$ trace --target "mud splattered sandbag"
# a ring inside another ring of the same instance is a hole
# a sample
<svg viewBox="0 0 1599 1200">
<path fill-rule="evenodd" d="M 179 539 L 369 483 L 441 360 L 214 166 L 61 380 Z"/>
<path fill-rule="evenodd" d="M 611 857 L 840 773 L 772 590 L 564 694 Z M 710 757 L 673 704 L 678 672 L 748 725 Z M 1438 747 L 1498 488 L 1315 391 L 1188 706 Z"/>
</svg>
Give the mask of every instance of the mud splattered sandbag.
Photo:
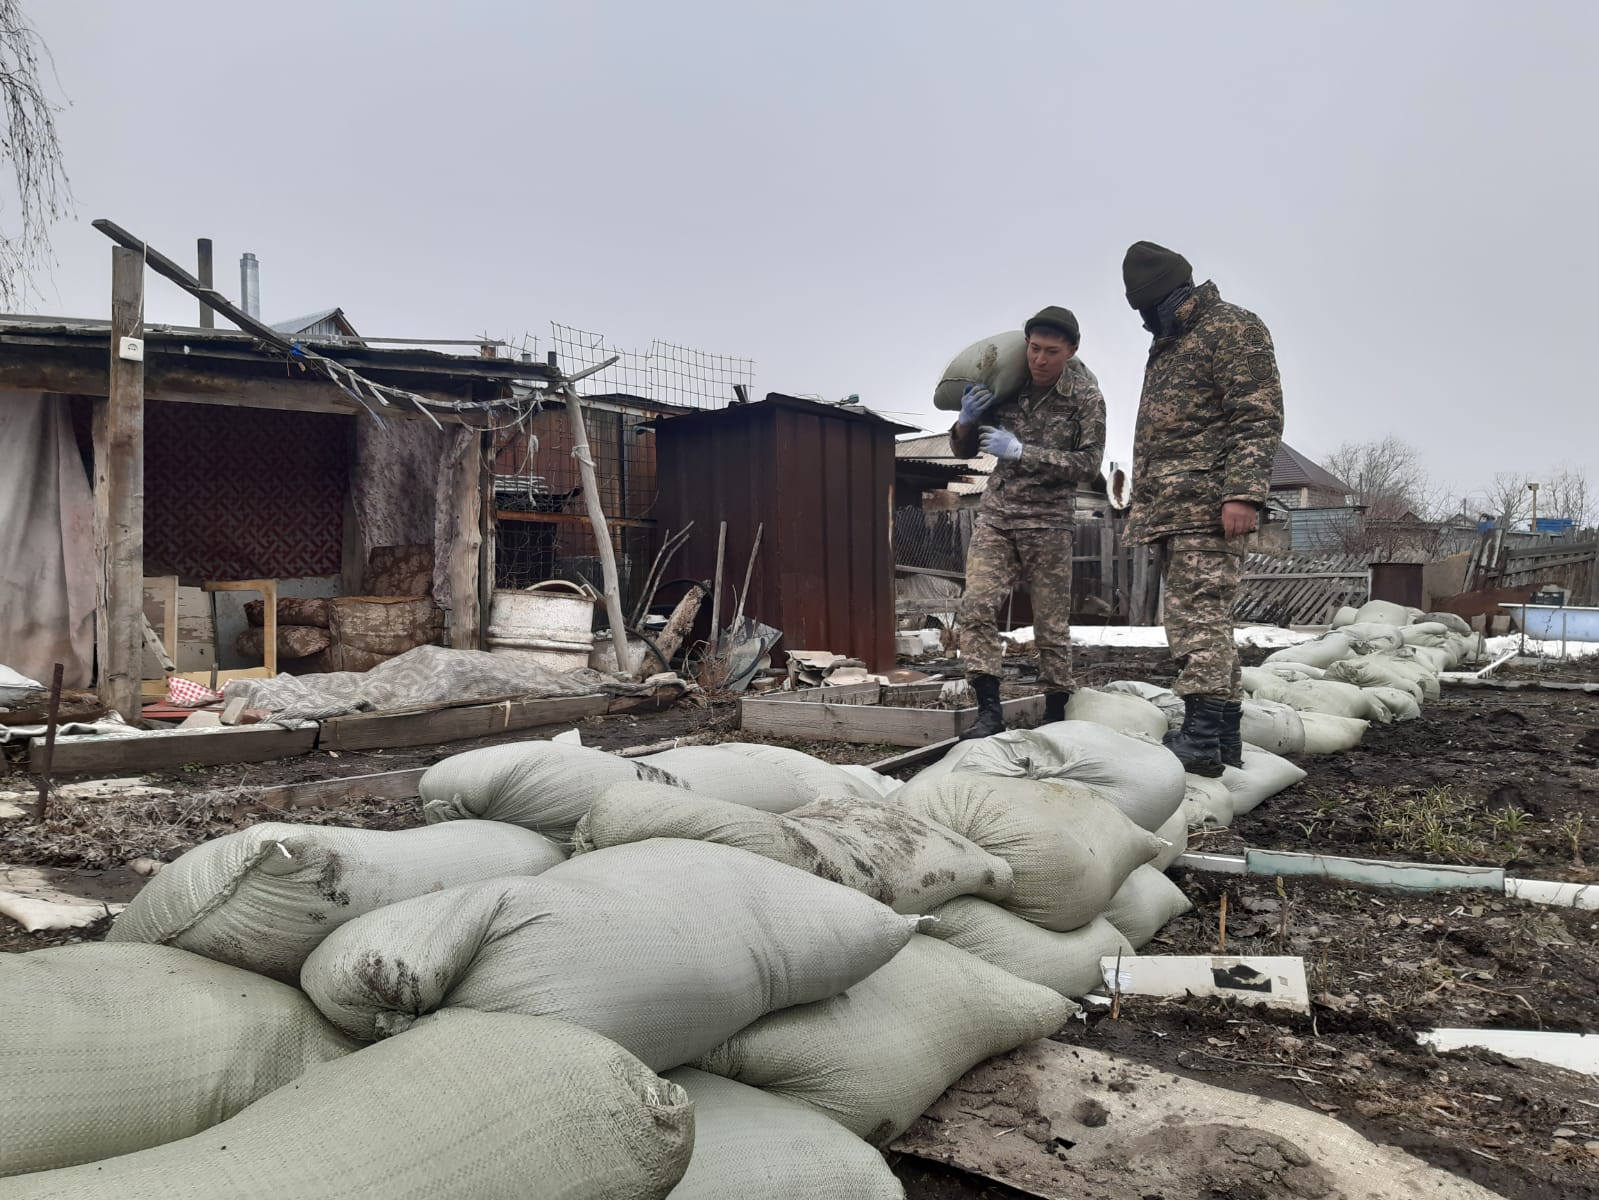
<svg viewBox="0 0 1599 1200">
<path fill-rule="evenodd" d="M 1242 702 L 1240 733 L 1243 741 L 1276 754 L 1291 755 L 1301 753 L 1304 748 L 1304 726 L 1299 712 L 1289 705 L 1256 698 Z"/>
<path fill-rule="evenodd" d="M 1244 768 L 1225 767 L 1220 779 L 1232 795 L 1234 814 L 1240 816 L 1247 814 L 1264 801 L 1303 780 L 1307 773 L 1295 764 L 1282 757 L 1246 744 L 1243 749 Z"/>
<path fill-rule="evenodd" d="M 1277 650 L 1268 655 L 1264 661 L 1268 665 L 1278 663 L 1297 663 L 1325 669 L 1335 662 L 1354 654 L 1353 642 L 1340 631 L 1330 632 L 1315 640 Z"/>
<path fill-rule="evenodd" d="M 418 783 L 425 817 L 429 823 L 469 819 L 487 819 L 517 825 L 566 844 L 576 823 L 605 789 L 617 782 L 645 780 L 685 786 L 663 770 L 590 748 L 547 741 L 531 741 L 482 748 L 447 758 L 427 770 Z"/>
<path fill-rule="evenodd" d="M 712 1074 L 686 1067 L 666 1073 L 665 1079 L 683 1088 L 694 1108 L 694 1147 L 688 1170 L 671 1195 L 671 1200 L 815 1200 L 820 1197 L 847 1197 L 851 1200 L 903 1200 L 905 1192 L 880 1153 L 844 1128 L 807 1105 Z"/>
<path fill-rule="evenodd" d="M 328 1024 L 301 992 L 276 981 L 167 946 L 87 943 L 6 956 L 0 962 L 0 1169 L 0 1176 L 40 1171 L 122 1155 L 189 1136 L 227 1119 L 264 1095 L 293 1081 L 313 1065 L 344 1056 L 359 1046 Z"/>
<path fill-rule="evenodd" d="M 867 768 L 852 769 L 832 764 L 799 751 L 786 748 L 755 743 L 729 743 L 716 744 L 711 750 L 752 760 L 763 767 L 784 777 L 788 784 L 799 789 L 810 799 L 825 797 L 854 797 L 864 799 L 880 797 L 884 791 L 874 783 L 868 782 L 859 772 L 876 775 Z M 875 776 L 894 787 L 898 781 Z"/>
<path fill-rule="evenodd" d="M 1285 685 L 1283 702 L 1303 714 L 1320 714 L 1364 720 L 1377 719 L 1381 706 L 1364 692 L 1360 686 L 1330 678 L 1319 680 L 1307 680 Z"/>
<path fill-rule="evenodd" d="M 1366 654 L 1386 650 L 1396 649 L 1405 644 L 1401 629 L 1395 626 L 1375 623 L 1349 625 L 1338 632 L 1350 639 L 1356 654 Z"/>
<path fill-rule="evenodd" d="M 1353 658 L 1337 664 L 1328 671 L 1327 679 L 1323 683 L 1334 681 L 1366 689 L 1385 687 L 1403 690 L 1419 703 L 1426 694 L 1422 680 L 1426 672 L 1424 667 L 1413 659 L 1398 659 L 1389 654 L 1374 653 Z"/>
<path fill-rule="evenodd" d="M 1323 755 L 1339 753 L 1352 749 L 1360 743 L 1369 724 L 1366 720 L 1343 717 L 1316 712 L 1305 712 L 1301 714 L 1305 729 L 1305 753 L 1311 755 Z"/>
<path fill-rule="evenodd" d="M 1176 884 L 1164 874 L 1150 865 L 1134 871 L 1118 892 L 1105 914 L 1104 919 L 1124 936 L 1135 950 L 1143 949 L 1168 922 L 1193 908 L 1193 904 Z"/>
<path fill-rule="evenodd" d="M 505 876 L 534 875 L 564 860 L 563 849 L 536 833 L 501 822 L 457 821 L 438 826 L 390 831 L 266 822 L 204 843 L 188 851 L 153 877 L 112 925 L 107 941 L 169 944 L 293 984 L 307 955 L 331 932 L 348 921 L 386 905 L 445 888 Z"/>
<path fill-rule="evenodd" d="M 1100 957 L 1134 953 L 1126 938 L 1102 916 L 1069 933 L 1047 931 L 993 904 L 969 896 L 953 900 L 930 914 L 937 919 L 927 928 L 927 934 L 975 956 L 1013 976 L 1044 986 L 1068 997 L 1078 998 L 1101 985 Z"/>
<path fill-rule="evenodd" d="M 1065 720 L 1093 722 L 1123 733 L 1159 738 L 1169 729 L 1169 723 L 1165 713 L 1146 698 L 1124 692 L 1101 691 L 1090 688 L 1080 688 L 1074 691 L 1065 708 Z"/>
<path fill-rule="evenodd" d="M 813 768 L 827 766 L 800 754 L 813 766 L 797 771 L 717 746 L 701 747 L 682 747 L 634 760 L 664 773 L 681 786 L 700 794 L 770 812 L 782 813 L 803 805 L 825 793 L 862 794 L 857 783 L 839 771 L 821 772 Z"/>
<path fill-rule="evenodd" d="M 611 787 L 579 823 L 573 839 L 576 853 L 662 838 L 680 838 L 736 847 L 854 889 L 903 913 L 925 913 L 955 896 L 971 894 L 1002 901 L 1012 891 L 1012 872 L 1008 863 L 965 838 L 897 804 L 876 800 L 846 799 L 818 800 L 785 814 L 768 813 L 657 784 L 633 783 Z"/>
<path fill-rule="evenodd" d="M 1104 684 L 1100 690 L 1107 693 L 1134 695 L 1150 702 L 1160 709 L 1166 718 L 1168 730 L 1180 726 L 1185 716 L 1184 702 L 1168 688 L 1136 680 L 1119 680 Z"/>
<path fill-rule="evenodd" d="M 1283 685 L 1286 681 L 1281 674 L 1261 668 L 1246 667 L 1241 670 L 1241 687 L 1246 697 L 1261 701 L 1281 702 Z"/>
<path fill-rule="evenodd" d="M 940 779 L 913 779 L 895 797 L 905 809 L 956 832 L 1010 864 L 1014 885 L 1002 904 L 1012 912 L 1047 929 L 1063 932 L 1084 926 L 1102 911 L 1130 872 L 1155 858 L 1165 846 L 1157 836 L 1138 827 L 1114 806 L 1083 785 L 1068 782 L 996 778 L 963 772 Z"/>
<path fill-rule="evenodd" d="M 1420 717 L 1421 709 L 1416 697 L 1410 691 L 1395 687 L 1379 687 L 1365 687 L 1368 694 L 1386 709 L 1390 720 L 1395 722 L 1413 720 Z"/>
<path fill-rule="evenodd" d="M 442 1007 L 559 1017 L 610 1037 L 657 1070 L 683 1065 L 770 1010 L 833 996 L 878 968 L 902 948 L 917 924 L 862 894 L 742 850 L 701 842 L 661 839 L 581 854 L 537 878 L 492 881 L 409 900 L 367 915 L 337 930 L 307 961 L 301 983 L 323 1014 L 349 1034 L 367 1041 L 404 1032 L 421 1015 Z"/>
<path fill-rule="evenodd" d="M 1087 721 L 1061 721 L 1030 730 L 1017 730 L 957 744 L 942 760 L 919 773 L 913 782 L 961 773 L 1075 782 L 1087 785 L 1147 831 L 1159 829 L 1180 806 L 1183 793 L 1182 766 L 1159 741 L 1127 735 Z"/>
<path fill-rule="evenodd" d="M 1055 1032 L 1077 1007 L 1055 990 L 1017 978 L 977 957 L 935 939 L 919 935 L 889 963 L 841 995 L 822 1002 L 773 1012 L 696 1061 L 694 1067 L 809 1104 L 874 1145 L 884 1145 L 909 1127 L 947 1087 L 978 1062 Z"/>
<path fill-rule="evenodd" d="M 1235 803 L 1233 793 L 1221 778 L 1210 778 L 1188 775 L 1183 810 L 1188 828 L 1198 830 L 1230 827 L 1236 815 Z"/>
<path fill-rule="evenodd" d="M 694 1139 L 693 1112 L 685 1094 L 605 1038 L 561 1021 L 499 1014 L 449 1013 L 420 1024 L 402 1038 L 317 1066 L 203 1134 L 106 1161 L 12 1179 L 5 1186 L 6 1200 L 284 1200 L 350 1200 L 355 1197 L 546 1197 L 662 1200 L 687 1170 Z"/>
</svg>

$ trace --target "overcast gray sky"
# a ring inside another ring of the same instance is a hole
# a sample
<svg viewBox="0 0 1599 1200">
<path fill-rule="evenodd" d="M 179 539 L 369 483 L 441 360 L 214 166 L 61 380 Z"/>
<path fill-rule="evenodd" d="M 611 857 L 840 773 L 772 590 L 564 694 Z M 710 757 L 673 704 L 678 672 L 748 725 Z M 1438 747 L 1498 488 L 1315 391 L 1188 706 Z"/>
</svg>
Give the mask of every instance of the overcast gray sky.
<svg viewBox="0 0 1599 1200">
<path fill-rule="evenodd" d="M 1127 461 L 1147 338 L 1123 299 L 1118 265 L 1129 242 L 1146 237 L 1179 249 L 1231 299 L 1262 314 L 1279 347 L 1290 442 L 1312 455 L 1392 431 L 1424 447 L 1434 475 L 1461 493 L 1500 471 L 1595 465 L 1599 420 L 1588 359 L 1599 265 L 1599 6 L 1580 0 L 1510 5 L 1455 0 L 1319 3 L 834 2 L 683 0 L 662 4 L 505 0 L 281 0 L 250 6 L 204 0 L 30 0 L 70 104 L 60 126 L 79 217 L 54 231 L 59 266 L 38 307 L 81 316 L 108 312 L 109 244 L 87 222 L 109 216 L 175 257 L 190 258 L 197 235 L 216 239 L 220 286 L 234 292 L 240 251 L 260 256 L 263 315 L 272 321 L 338 303 L 365 334 L 416 337 L 545 334 L 552 318 L 642 349 L 654 338 L 757 359 L 757 388 L 862 400 L 918 424 L 939 425 L 929 394 L 953 352 L 1051 302 L 1073 307 L 1110 406 L 1108 459 Z M 149 319 L 192 322 L 193 301 L 152 279 Z"/>
</svg>

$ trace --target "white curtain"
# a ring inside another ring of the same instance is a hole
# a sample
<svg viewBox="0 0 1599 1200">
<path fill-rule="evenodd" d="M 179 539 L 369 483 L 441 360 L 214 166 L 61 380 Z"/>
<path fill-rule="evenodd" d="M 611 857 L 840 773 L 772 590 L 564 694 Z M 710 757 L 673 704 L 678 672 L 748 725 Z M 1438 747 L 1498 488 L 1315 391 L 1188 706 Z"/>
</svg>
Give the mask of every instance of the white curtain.
<svg viewBox="0 0 1599 1200">
<path fill-rule="evenodd" d="M 82 688 L 92 683 L 95 608 L 93 494 L 78 451 L 66 397 L 0 390 L 0 663 L 49 686 L 55 662 L 65 665 L 64 686 Z"/>
</svg>

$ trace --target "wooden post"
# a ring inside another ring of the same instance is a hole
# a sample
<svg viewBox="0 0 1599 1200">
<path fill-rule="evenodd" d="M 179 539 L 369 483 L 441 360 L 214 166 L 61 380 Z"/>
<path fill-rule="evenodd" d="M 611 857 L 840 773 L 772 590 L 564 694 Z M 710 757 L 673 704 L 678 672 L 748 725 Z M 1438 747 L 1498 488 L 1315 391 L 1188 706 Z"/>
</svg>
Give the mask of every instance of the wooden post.
<svg viewBox="0 0 1599 1200">
<path fill-rule="evenodd" d="M 108 400 L 97 405 L 94 426 L 95 490 L 95 536 L 97 556 L 97 613 L 96 634 L 99 692 L 102 702 L 131 723 L 139 720 L 143 648 L 144 372 L 142 359 L 124 358 L 120 352 L 122 338 L 142 339 L 143 259 L 137 252 L 114 246 Z"/>
<path fill-rule="evenodd" d="M 597 551 L 601 560 L 606 607 L 618 672 L 626 676 L 633 676 L 635 672 L 623 614 L 615 555 L 604 512 L 580 401 L 575 388 L 568 386 L 561 389 L 573 437 L 573 456 L 578 462 L 585 503 L 594 533 Z"/>
<path fill-rule="evenodd" d="M 1109 520 L 1099 522 L 1100 587 L 1101 597 L 1114 611 L 1116 594 L 1114 571 L 1114 561 L 1112 539 Z"/>
<path fill-rule="evenodd" d="M 54 664 L 42 763 L 40 769 L 40 779 L 39 792 L 35 810 L 35 821 L 43 822 L 47 818 L 49 793 L 64 676 L 64 664 Z"/>
<path fill-rule="evenodd" d="M 197 278 L 202 288 L 210 289 L 213 285 L 213 244 L 210 238 L 199 238 L 197 244 Z M 199 324 L 201 328 L 215 328 L 215 311 L 202 300 L 199 304 Z"/>
<path fill-rule="evenodd" d="M 450 624 L 450 646 L 457 649 L 481 649 L 482 615 L 479 600 L 479 571 L 482 546 L 481 501 L 481 435 L 475 428 L 459 427 L 452 432 L 440 490 L 449 506 L 449 511 L 443 515 L 445 536 L 441 540 L 447 556 L 446 573 L 449 588 Z"/>
</svg>

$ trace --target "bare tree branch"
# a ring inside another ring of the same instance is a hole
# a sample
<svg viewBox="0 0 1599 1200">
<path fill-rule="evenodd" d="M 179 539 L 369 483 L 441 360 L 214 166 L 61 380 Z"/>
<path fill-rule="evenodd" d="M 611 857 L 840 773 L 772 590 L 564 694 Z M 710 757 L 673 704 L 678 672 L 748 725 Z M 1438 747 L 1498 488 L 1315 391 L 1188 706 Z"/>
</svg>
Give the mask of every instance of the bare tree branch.
<svg viewBox="0 0 1599 1200">
<path fill-rule="evenodd" d="M 0 203 L 0 304 L 12 310 L 29 294 L 37 294 L 32 278 L 54 265 L 50 241 L 50 225 L 71 211 L 72 196 L 54 120 L 61 107 L 52 102 L 41 80 L 41 66 L 54 66 L 49 51 L 22 11 L 20 0 L 0 0 L 0 95 L 5 121 L 0 147 L 11 166 L 13 187 Z"/>
</svg>

